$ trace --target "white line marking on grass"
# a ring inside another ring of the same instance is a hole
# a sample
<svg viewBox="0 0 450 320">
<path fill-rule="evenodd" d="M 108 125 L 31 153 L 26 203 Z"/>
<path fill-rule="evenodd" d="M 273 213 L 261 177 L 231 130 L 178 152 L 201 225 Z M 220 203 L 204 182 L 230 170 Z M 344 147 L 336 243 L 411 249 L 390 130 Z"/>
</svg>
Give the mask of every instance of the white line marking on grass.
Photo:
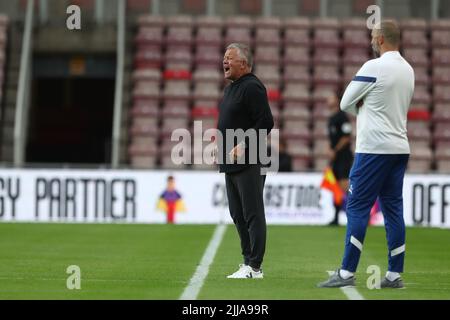
<svg viewBox="0 0 450 320">
<path fill-rule="evenodd" d="M 197 297 L 209 272 L 209 268 L 213 261 L 218 248 L 223 238 L 227 225 L 225 224 L 219 224 L 216 228 L 213 235 L 203 256 L 200 263 L 197 268 L 188 285 L 182 294 L 179 299 L 182 300 L 195 300 Z"/>
<path fill-rule="evenodd" d="M 349 300 L 365 300 L 363 296 L 358 292 L 356 288 L 352 287 L 341 287 L 342 292 L 346 295 Z M 331 276 L 336 271 L 327 271 L 327 273 Z"/>
</svg>

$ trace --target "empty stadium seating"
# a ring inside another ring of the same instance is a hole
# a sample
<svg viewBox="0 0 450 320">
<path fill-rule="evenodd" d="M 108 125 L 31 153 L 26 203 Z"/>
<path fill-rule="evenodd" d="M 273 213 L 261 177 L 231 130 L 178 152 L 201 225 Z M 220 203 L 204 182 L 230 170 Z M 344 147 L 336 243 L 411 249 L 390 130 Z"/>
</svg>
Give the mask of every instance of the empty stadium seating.
<svg viewBox="0 0 450 320">
<path fill-rule="evenodd" d="M 295 170 L 322 170 L 327 163 L 327 151 L 328 145 L 326 125 L 330 112 L 326 104 L 326 98 L 332 92 L 342 92 L 364 62 L 371 58 L 370 35 L 364 19 L 353 18 L 345 20 L 301 17 L 283 18 L 252 18 L 248 16 L 211 17 L 201 16 L 196 17 L 179 15 L 167 17 L 155 16 L 144 16 L 139 19 L 135 43 L 133 83 L 133 103 L 131 110 L 129 155 L 131 165 L 138 167 L 180 168 L 170 162 L 170 133 L 173 128 L 192 130 L 192 121 L 201 120 L 205 123 L 204 130 L 216 124 L 219 103 L 225 84 L 221 64 L 225 46 L 232 42 L 242 42 L 250 45 L 254 53 L 254 72 L 266 85 L 277 128 L 281 128 L 281 135 L 286 141 L 287 149 L 293 157 Z M 409 114 L 408 132 L 412 153 L 408 170 L 412 172 L 449 171 L 450 115 L 450 22 L 446 20 L 426 21 L 422 19 L 405 19 L 400 22 L 402 30 L 401 52 L 415 69 L 416 87 Z M 314 4 L 305 1 L 305 10 L 314 10 Z M 193 169 L 214 168 L 208 165 L 192 165 Z"/>
</svg>

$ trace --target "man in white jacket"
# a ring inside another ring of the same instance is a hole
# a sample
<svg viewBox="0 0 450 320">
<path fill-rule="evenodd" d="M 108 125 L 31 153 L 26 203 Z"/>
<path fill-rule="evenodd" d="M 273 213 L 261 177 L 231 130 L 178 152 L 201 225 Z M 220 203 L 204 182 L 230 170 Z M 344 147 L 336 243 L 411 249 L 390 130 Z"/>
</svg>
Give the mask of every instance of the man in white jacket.
<svg viewBox="0 0 450 320">
<path fill-rule="evenodd" d="M 403 282 L 400 275 L 403 270 L 405 250 L 405 226 L 403 216 L 403 200 L 402 193 L 404 176 L 407 166 L 410 150 L 407 135 L 407 114 L 414 90 L 414 70 L 399 53 L 400 31 L 395 21 L 383 21 L 372 30 L 372 48 L 378 58 L 370 60 L 363 65 L 346 89 L 340 104 L 341 110 L 357 115 L 357 130 L 355 158 L 350 174 L 349 193 L 347 208 L 347 230 L 344 255 L 341 267 L 326 281 L 319 284 L 318 287 L 336 287 L 351 286 L 355 284 L 355 275 L 362 249 L 371 209 L 378 196 L 384 217 L 388 246 L 388 271 L 381 283 L 381 288 L 403 288 Z"/>
</svg>

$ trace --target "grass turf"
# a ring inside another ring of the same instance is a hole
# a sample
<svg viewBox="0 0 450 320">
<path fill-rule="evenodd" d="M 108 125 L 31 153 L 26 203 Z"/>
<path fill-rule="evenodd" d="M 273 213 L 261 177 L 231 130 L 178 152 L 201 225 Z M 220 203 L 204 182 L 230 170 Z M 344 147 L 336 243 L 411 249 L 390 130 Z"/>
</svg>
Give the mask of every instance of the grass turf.
<svg viewBox="0 0 450 320">
<path fill-rule="evenodd" d="M 214 225 L 121 225 L 69 224 L 19 224 L 5 223 L 0 225 L 0 299 L 178 299 L 194 272 L 214 231 Z M 288 300 L 311 299 L 348 299 L 340 289 L 318 289 L 314 285 L 327 278 L 326 270 L 332 270 L 339 266 L 342 257 L 345 227 L 269 226 L 266 254 L 263 266 L 266 277 L 262 280 L 236 280 L 226 279 L 226 275 L 234 272 L 241 260 L 238 237 L 234 227 L 229 225 L 198 299 L 284 299 Z M 387 266 L 387 252 L 384 228 L 369 227 L 357 275 L 357 290 L 367 299 L 450 299 L 450 230 L 408 228 L 404 280 L 407 288 L 403 290 L 369 290 L 366 286 L 367 275 L 366 270 L 369 265 L 379 265 L 383 276 Z M 70 265 L 78 265 L 81 269 L 81 290 L 70 290 L 66 288 L 66 268 Z"/>
</svg>

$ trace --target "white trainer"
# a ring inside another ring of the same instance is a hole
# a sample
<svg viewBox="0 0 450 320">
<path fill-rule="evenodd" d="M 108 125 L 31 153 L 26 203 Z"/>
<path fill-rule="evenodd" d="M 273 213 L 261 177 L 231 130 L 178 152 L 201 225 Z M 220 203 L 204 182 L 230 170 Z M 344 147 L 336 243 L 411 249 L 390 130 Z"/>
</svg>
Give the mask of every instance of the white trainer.
<svg viewBox="0 0 450 320">
<path fill-rule="evenodd" d="M 238 270 L 232 274 L 228 276 L 227 277 L 227 278 L 234 279 L 239 279 L 252 278 L 259 279 L 263 278 L 263 272 L 261 268 L 260 271 L 254 271 L 249 265 L 241 264 L 240 264 Z"/>
</svg>

